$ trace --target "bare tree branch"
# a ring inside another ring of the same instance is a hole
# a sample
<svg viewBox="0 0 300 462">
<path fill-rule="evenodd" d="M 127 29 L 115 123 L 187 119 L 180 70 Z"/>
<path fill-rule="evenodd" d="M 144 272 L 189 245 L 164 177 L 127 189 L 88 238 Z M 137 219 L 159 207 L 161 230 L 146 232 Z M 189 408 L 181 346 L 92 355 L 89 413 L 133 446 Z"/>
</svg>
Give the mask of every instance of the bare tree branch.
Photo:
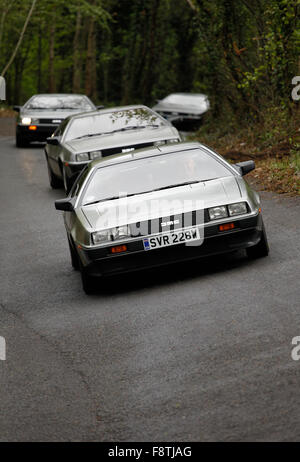
<svg viewBox="0 0 300 462">
<path fill-rule="evenodd" d="M 197 8 L 194 4 L 192 0 L 186 0 L 189 5 L 193 11 L 197 11 Z"/>
<path fill-rule="evenodd" d="M 4 68 L 1 74 L 1 76 L 4 76 L 7 71 L 14 60 L 18 50 L 21 44 L 27 27 L 34 9 L 37 0 L 33 0 L 32 3 L 31 7 L 29 11 L 26 19 L 21 33 L 18 41 L 14 51 L 12 54 L 12 55 L 8 62 Z"/>
</svg>

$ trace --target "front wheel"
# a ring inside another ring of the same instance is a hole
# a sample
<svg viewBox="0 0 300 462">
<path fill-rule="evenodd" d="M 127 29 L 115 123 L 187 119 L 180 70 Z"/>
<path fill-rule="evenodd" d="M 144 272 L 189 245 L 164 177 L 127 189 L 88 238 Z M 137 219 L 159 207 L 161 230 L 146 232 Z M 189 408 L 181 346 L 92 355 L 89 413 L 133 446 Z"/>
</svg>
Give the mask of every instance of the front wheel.
<svg viewBox="0 0 300 462">
<path fill-rule="evenodd" d="M 75 270 L 79 270 L 79 263 L 78 256 L 74 247 L 74 246 L 71 241 L 69 237 L 68 236 L 69 251 L 70 249 L 71 262 L 72 266 Z"/>
<path fill-rule="evenodd" d="M 16 133 L 16 147 L 24 147 L 28 146 L 29 143 L 27 139 L 24 139 L 20 133 Z"/>
<path fill-rule="evenodd" d="M 80 262 L 80 269 L 81 275 L 82 285 L 84 292 L 88 295 L 94 294 L 96 290 L 96 278 L 93 277 L 88 274 L 86 270 Z"/>
<path fill-rule="evenodd" d="M 269 247 L 266 233 L 264 225 L 264 223 L 262 223 L 262 234 L 261 239 L 258 244 L 255 245 L 246 249 L 247 255 L 249 258 L 253 259 L 260 258 L 268 256 L 269 252 Z"/>
</svg>

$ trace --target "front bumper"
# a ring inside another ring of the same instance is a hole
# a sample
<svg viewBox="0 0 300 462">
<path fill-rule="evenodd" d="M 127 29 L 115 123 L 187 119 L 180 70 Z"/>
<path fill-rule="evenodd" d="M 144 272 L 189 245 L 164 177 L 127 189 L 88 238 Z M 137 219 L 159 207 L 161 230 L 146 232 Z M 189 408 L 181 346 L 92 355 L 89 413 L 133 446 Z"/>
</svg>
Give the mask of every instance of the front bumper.
<svg viewBox="0 0 300 462">
<path fill-rule="evenodd" d="M 260 241 L 262 233 L 262 218 L 260 213 L 256 216 L 237 220 L 233 220 L 235 224 L 235 229 L 223 232 L 219 231 L 218 225 L 211 224 L 205 227 L 203 244 L 196 246 L 188 246 L 184 244 L 176 245 L 145 251 L 143 245 L 143 238 L 131 242 L 129 241 L 123 243 L 127 245 L 127 251 L 120 254 L 111 254 L 111 246 L 107 247 L 94 249 L 86 249 L 82 248 L 78 249 L 79 256 L 86 271 L 92 276 L 100 276 L 118 274 L 171 264 L 182 261 L 186 261 L 228 252 L 249 247 L 256 245 Z"/>
<path fill-rule="evenodd" d="M 193 122 L 200 121 L 203 117 L 205 113 L 206 112 L 199 114 L 185 113 L 181 112 L 175 113 L 167 111 L 157 111 L 160 115 L 166 119 L 171 122 Z"/>
<path fill-rule="evenodd" d="M 24 140 L 31 141 L 45 141 L 47 137 L 51 136 L 58 126 L 53 124 L 49 125 L 41 124 L 31 124 L 37 127 L 35 128 L 37 129 L 33 130 L 29 129 L 30 125 L 24 125 L 18 124 L 17 127 L 17 134 L 21 136 Z"/>
</svg>

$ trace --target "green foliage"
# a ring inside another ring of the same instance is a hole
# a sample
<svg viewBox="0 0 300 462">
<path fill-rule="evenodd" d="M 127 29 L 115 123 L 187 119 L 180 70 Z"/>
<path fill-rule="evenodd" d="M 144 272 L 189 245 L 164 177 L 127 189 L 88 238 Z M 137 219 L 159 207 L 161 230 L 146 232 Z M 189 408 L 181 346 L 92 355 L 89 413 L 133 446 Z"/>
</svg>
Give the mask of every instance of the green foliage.
<svg viewBox="0 0 300 462">
<path fill-rule="evenodd" d="M 292 77 L 299 72 L 300 33 L 299 20 L 300 0 L 167 0 L 38 0 L 21 45 L 13 62 L 6 75 L 8 103 L 15 104 L 23 102 L 34 93 L 52 90 L 68 92 L 75 91 L 88 92 L 98 103 L 113 104 L 141 102 L 151 105 L 154 101 L 174 91 L 201 92 L 208 94 L 212 106 L 211 117 L 214 122 L 216 117 L 223 120 L 229 130 L 239 124 L 247 124 L 253 121 L 264 121 L 267 107 L 289 106 Z M 33 0 L 0 0 L 0 71 L 7 64 L 13 52 Z"/>
</svg>

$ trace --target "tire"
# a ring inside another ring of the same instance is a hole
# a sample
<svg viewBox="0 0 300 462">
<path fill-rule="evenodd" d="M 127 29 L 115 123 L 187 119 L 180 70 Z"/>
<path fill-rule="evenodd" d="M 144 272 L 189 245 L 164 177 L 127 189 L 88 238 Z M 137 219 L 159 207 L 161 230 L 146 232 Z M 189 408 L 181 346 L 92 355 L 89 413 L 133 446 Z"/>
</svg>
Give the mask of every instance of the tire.
<svg viewBox="0 0 300 462">
<path fill-rule="evenodd" d="M 19 133 L 16 133 L 16 147 L 27 147 L 29 145 L 29 141 L 28 140 L 23 138 Z"/>
<path fill-rule="evenodd" d="M 69 251 L 70 249 L 71 262 L 72 266 L 74 269 L 75 270 L 79 270 L 79 261 L 77 253 L 74 247 L 74 245 L 71 241 L 69 237 L 68 236 Z"/>
<path fill-rule="evenodd" d="M 62 184 L 60 180 L 55 176 L 49 164 L 48 157 L 46 156 L 47 167 L 49 180 L 50 185 L 52 189 L 57 189 L 61 188 Z"/>
<path fill-rule="evenodd" d="M 250 247 L 246 249 L 247 255 L 250 259 L 255 259 L 264 257 L 268 256 L 269 252 L 269 247 L 266 233 L 264 225 L 264 223 L 262 223 L 262 234 L 261 239 L 257 245 Z"/>
<path fill-rule="evenodd" d="M 80 262 L 80 269 L 81 275 L 82 285 L 84 292 L 88 295 L 94 294 L 96 290 L 96 278 L 89 276 L 84 268 Z"/>
</svg>

